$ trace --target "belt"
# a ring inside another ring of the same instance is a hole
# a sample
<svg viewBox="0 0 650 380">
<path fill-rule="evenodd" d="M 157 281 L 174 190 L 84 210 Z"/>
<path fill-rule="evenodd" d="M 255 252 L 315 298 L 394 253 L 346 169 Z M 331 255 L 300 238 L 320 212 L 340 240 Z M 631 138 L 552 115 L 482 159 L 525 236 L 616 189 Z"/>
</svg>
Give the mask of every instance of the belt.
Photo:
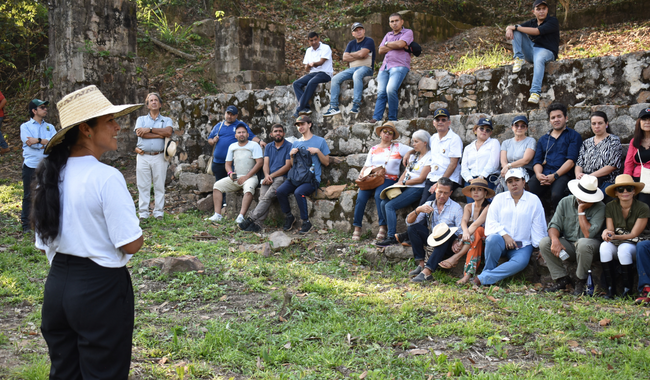
<svg viewBox="0 0 650 380">
<path fill-rule="evenodd" d="M 143 154 L 148 155 L 154 156 L 160 154 L 164 152 L 143 152 Z"/>
</svg>

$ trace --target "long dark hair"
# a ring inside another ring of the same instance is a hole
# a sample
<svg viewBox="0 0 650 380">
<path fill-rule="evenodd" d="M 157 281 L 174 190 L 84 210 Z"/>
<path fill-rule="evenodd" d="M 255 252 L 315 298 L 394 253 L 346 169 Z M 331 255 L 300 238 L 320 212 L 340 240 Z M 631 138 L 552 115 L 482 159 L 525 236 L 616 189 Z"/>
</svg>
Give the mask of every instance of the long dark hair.
<svg viewBox="0 0 650 380">
<path fill-rule="evenodd" d="M 641 128 L 641 120 L 639 117 L 636 121 L 635 126 L 633 141 L 632 145 L 637 149 L 641 149 L 641 143 L 644 137 L 644 132 Z"/>
<path fill-rule="evenodd" d="M 41 160 L 35 172 L 35 179 L 32 183 L 32 205 L 30 218 L 33 230 L 39 234 L 41 239 L 44 243 L 49 244 L 58 236 L 60 227 L 61 205 L 60 190 L 59 192 L 60 173 L 67 163 L 72 147 L 77 143 L 79 132 L 79 126 L 75 126 L 66 133 L 61 143 L 53 147 L 48 156 Z M 84 122 L 92 128 L 97 124 L 97 118 Z"/>
</svg>

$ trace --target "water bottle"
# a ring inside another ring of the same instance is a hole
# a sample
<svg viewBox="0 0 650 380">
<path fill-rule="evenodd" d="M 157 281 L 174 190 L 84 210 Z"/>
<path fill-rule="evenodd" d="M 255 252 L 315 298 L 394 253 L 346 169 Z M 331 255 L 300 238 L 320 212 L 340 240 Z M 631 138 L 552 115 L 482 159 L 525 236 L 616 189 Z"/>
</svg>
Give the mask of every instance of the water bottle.
<svg viewBox="0 0 650 380">
<path fill-rule="evenodd" d="M 593 296 L 594 292 L 594 284 L 592 276 L 592 271 L 590 270 L 588 270 L 588 276 L 586 281 L 587 295 L 589 296 Z"/>
<path fill-rule="evenodd" d="M 559 258 L 560 258 L 564 261 L 568 259 L 569 257 L 568 253 L 564 250 L 561 250 L 559 254 Z"/>
</svg>

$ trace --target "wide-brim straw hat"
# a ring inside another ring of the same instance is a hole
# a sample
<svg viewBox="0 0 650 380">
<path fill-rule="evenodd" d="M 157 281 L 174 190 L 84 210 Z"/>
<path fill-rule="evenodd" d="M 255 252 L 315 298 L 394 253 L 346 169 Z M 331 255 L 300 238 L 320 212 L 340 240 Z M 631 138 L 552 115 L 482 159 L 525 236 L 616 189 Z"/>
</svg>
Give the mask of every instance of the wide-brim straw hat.
<svg viewBox="0 0 650 380">
<path fill-rule="evenodd" d="M 489 188 L 487 180 L 480 178 L 476 178 L 471 180 L 469 185 L 468 185 L 462 189 L 462 193 L 467 197 L 471 198 L 471 190 L 474 188 L 480 188 L 484 189 L 487 193 L 486 198 L 491 198 L 495 196 L 495 191 Z"/>
<path fill-rule="evenodd" d="M 378 127 L 376 127 L 375 132 L 377 136 L 381 138 L 380 134 L 382 129 L 387 128 L 392 130 L 393 132 L 393 140 L 399 138 L 400 135 L 395 126 L 393 122 L 389 121 Z"/>
<path fill-rule="evenodd" d="M 167 161 L 169 161 L 174 157 L 176 153 L 177 145 L 172 139 L 168 137 L 166 138 L 165 138 L 164 159 Z"/>
<path fill-rule="evenodd" d="M 601 201 L 604 199 L 604 195 L 602 191 L 598 187 L 598 179 L 597 177 L 585 174 L 581 178 L 580 180 L 575 179 L 568 182 L 568 187 L 571 193 L 582 202 L 591 203 L 596 203 Z"/>
<path fill-rule="evenodd" d="M 402 188 L 406 188 L 408 186 L 399 184 L 394 184 L 382 190 L 380 194 L 380 199 L 393 199 L 401 194 L 402 190 Z"/>
<path fill-rule="evenodd" d="M 458 227 L 454 227 L 450 228 L 446 223 L 443 222 L 436 225 L 433 229 L 432 233 L 428 236 L 427 242 L 429 246 L 434 247 L 441 245 L 455 235 L 455 233 L 458 229 Z"/>
<path fill-rule="evenodd" d="M 633 178 L 628 174 L 621 174 L 616 177 L 614 184 L 607 187 L 605 191 L 608 196 L 614 197 L 618 197 L 616 190 L 617 187 L 622 186 L 635 186 L 635 195 L 639 194 L 642 189 L 644 188 L 645 184 L 638 182 L 634 182 Z"/>
<path fill-rule="evenodd" d="M 82 123 L 91 119 L 111 114 L 115 117 L 123 116 L 140 108 L 144 104 L 113 105 L 96 86 L 90 85 L 67 95 L 57 103 L 61 128 L 50 140 L 45 148 L 44 153 L 48 154 L 53 147 L 61 143 L 66 133 L 74 127 Z"/>
</svg>

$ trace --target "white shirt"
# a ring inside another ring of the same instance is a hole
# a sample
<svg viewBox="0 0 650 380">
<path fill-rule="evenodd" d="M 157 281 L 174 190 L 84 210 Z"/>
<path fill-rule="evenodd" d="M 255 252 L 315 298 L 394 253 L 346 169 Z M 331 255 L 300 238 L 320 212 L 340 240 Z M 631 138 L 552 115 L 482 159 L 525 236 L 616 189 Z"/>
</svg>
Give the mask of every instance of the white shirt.
<svg viewBox="0 0 650 380">
<path fill-rule="evenodd" d="M 263 153 L 259 144 L 249 140 L 246 145 L 240 146 L 238 142 L 231 144 L 228 149 L 226 157 L 226 162 L 233 162 L 233 171 L 236 172 L 238 176 L 246 176 L 256 164 L 256 159 L 263 158 Z"/>
<path fill-rule="evenodd" d="M 488 138 L 477 151 L 476 140 L 465 147 L 462 158 L 462 164 L 461 175 L 467 182 L 476 177 L 481 176 L 487 179 L 489 175 L 498 173 L 500 165 L 500 144 L 498 140 L 492 138 Z"/>
<path fill-rule="evenodd" d="M 463 144 L 461 139 L 454 131 L 450 129 L 441 140 L 438 133 L 434 134 L 430 139 L 430 144 L 432 155 L 431 166 L 431 170 L 427 178 L 432 182 L 436 182 L 442 177 L 449 166 L 451 158 L 461 158 L 463 154 Z M 453 181 L 460 184 L 461 164 L 459 160 L 450 178 Z"/>
<path fill-rule="evenodd" d="M 127 189 L 123 175 L 116 169 L 100 162 L 91 155 L 81 157 L 70 157 L 61 172 L 59 185 L 61 205 L 60 232 L 56 239 L 48 246 L 36 234 L 36 247 L 46 251 L 47 258 L 51 264 L 57 252 L 80 257 L 88 258 L 103 267 L 115 268 L 124 267 L 132 256 L 125 253 L 119 248 L 138 239 L 142 234 L 132 197 Z"/>
<path fill-rule="evenodd" d="M 514 241 L 521 241 L 523 246 L 532 245 L 537 248 L 541 239 L 547 236 L 547 227 L 544 210 L 541 202 L 537 196 L 529 192 L 525 191 L 516 205 L 509 191 L 506 191 L 495 196 L 489 207 L 485 227 L 485 235 L 498 234 L 502 236 L 508 234 Z"/>
<path fill-rule="evenodd" d="M 364 165 L 365 167 L 378 166 L 385 166 L 387 176 L 399 177 L 400 173 L 400 167 L 402 158 L 412 149 L 409 146 L 401 143 L 393 143 L 387 148 L 380 148 L 378 145 L 371 147 Z M 390 151 L 390 160 L 388 156 Z"/>
<path fill-rule="evenodd" d="M 423 169 L 427 166 L 431 166 L 431 151 L 428 151 L 424 156 L 420 156 L 413 166 L 411 170 L 408 169 L 411 167 L 411 163 L 414 162 L 416 154 L 414 153 L 409 156 L 409 160 L 406 169 L 406 173 L 404 178 L 407 180 L 411 179 L 415 179 L 419 178 Z M 424 187 L 425 185 L 424 180 L 423 182 L 415 185 L 409 185 L 409 187 Z"/>
<path fill-rule="evenodd" d="M 319 72 L 324 72 L 333 77 L 332 49 L 329 46 L 321 42 L 320 41 L 319 47 L 315 50 L 311 47 L 308 48 L 306 52 L 303 60 L 303 64 L 307 65 L 307 64 L 320 61 L 323 57 L 327 59 L 322 65 L 310 68 L 310 73 Z"/>
</svg>

